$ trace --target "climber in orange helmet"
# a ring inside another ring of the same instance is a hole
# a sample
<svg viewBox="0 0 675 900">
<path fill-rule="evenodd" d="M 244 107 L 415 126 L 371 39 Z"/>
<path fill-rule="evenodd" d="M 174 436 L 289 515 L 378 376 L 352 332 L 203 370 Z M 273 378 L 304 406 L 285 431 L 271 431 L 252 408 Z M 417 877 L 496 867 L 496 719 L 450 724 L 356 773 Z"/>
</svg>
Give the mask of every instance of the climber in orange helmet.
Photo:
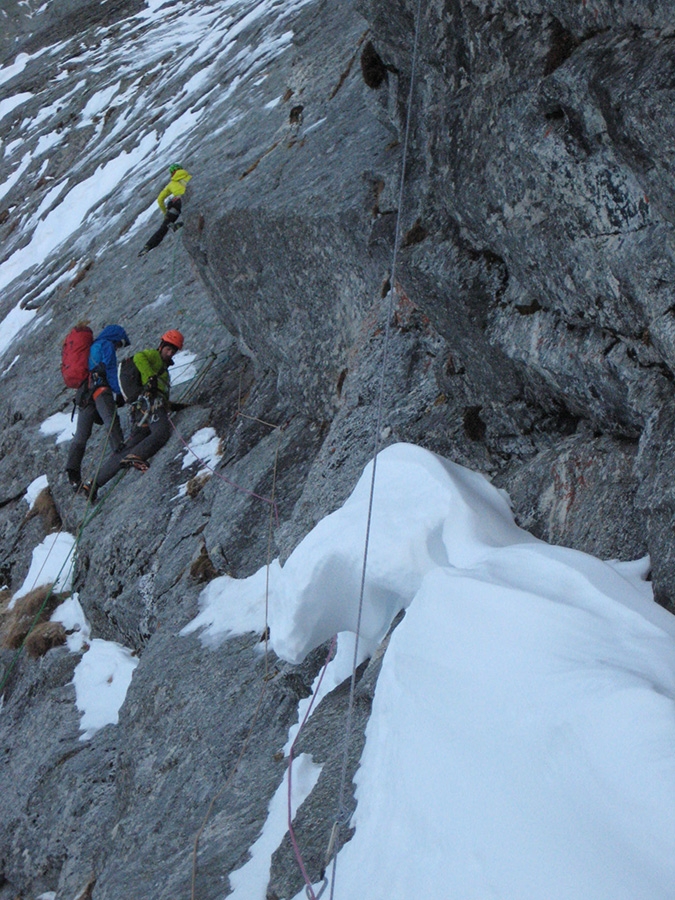
<svg viewBox="0 0 675 900">
<path fill-rule="evenodd" d="M 174 328 L 163 333 L 157 349 L 152 348 L 138 352 L 132 357 L 133 365 L 129 366 L 132 376 L 125 374 L 124 363 L 120 364 L 120 386 L 131 411 L 131 433 L 122 448 L 108 457 L 101 466 L 95 481 L 87 482 L 83 487 L 84 492 L 95 502 L 97 489 L 109 481 L 120 469 L 133 467 L 145 472 L 149 467 L 148 460 L 166 443 L 170 435 L 169 408 L 170 379 L 169 368 L 173 363 L 173 356 L 184 347 L 184 339 L 182 333 Z"/>
</svg>

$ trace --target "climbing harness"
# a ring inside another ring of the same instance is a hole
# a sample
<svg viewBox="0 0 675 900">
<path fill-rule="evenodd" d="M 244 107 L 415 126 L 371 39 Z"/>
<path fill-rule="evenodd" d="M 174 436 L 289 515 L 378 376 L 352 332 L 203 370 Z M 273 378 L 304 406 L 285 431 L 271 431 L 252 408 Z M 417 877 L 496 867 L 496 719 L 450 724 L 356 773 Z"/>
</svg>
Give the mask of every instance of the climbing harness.
<svg viewBox="0 0 675 900">
<path fill-rule="evenodd" d="M 135 427 L 140 428 L 146 425 L 150 417 L 152 409 L 152 404 L 148 395 L 144 393 L 139 396 L 136 400 L 129 404 L 132 422 Z"/>
</svg>

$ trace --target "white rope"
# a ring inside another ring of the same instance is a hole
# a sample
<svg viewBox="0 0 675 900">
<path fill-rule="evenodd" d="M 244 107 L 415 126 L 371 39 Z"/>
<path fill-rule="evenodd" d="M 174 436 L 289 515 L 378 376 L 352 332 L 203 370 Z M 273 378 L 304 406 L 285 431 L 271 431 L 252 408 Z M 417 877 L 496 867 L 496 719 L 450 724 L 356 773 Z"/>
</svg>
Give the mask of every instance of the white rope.
<svg viewBox="0 0 675 900">
<path fill-rule="evenodd" d="M 396 276 L 397 260 L 401 237 L 401 223 L 412 108 L 418 52 L 422 1 L 417 0 L 414 30 L 414 41 L 401 168 L 399 196 L 387 313 L 377 407 L 375 431 L 375 442 L 363 558 L 351 679 L 345 730 L 345 736 L 337 813 L 333 829 L 332 844 L 332 866 L 330 900 L 334 898 L 338 854 L 341 844 L 339 833 L 340 825 L 347 824 L 350 817 L 344 807 L 344 803 L 352 726 L 361 623 L 363 610 L 368 555 L 371 529 L 378 455 L 380 450 L 383 406 L 391 328 L 396 290 Z"/>
</svg>

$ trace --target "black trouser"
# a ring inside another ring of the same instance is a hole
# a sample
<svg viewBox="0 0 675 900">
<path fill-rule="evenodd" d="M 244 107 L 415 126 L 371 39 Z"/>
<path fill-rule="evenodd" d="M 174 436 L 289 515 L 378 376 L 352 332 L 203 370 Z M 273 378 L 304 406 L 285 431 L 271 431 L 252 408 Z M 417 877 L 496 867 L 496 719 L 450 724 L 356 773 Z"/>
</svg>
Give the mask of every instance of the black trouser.
<svg viewBox="0 0 675 900">
<path fill-rule="evenodd" d="M 90 437 L 94 424 L 104 425 L 107 432 L 108 448 L 115 452 L 119 450 L 123 443 L 124 438 L 114 397 L 110 389 L 106 388 L 97 396 L 96 401 L 92 398 L 86 406 L 78 410 L 76 431 L 71 443 L 66 465 L 66 470 L 73 473 L 76 477 L 81 477 L 81 466 L 87 443 Z"/>
<path fill-rule="evenodd" d="M 162 224 L 158 230 L 149 238 L 145 245 L 148 250 L 154 249 L 160 244 L 168 232 L 170 225 L 176 222 L 180 216 L 181 212 L 182 203 L 180 198 L 172 198 L 166 205 L 167 211 Z"/>
<path fill-rule="evenodd" d="M 101 466 L 96 481 L 96 486 L 100 487 L 105 484 L 119 472 L 122 461 L 130 452 L 146 461 L 165 445 L 170 435 L 171 427 L 166 409 L 161 404 L 148 418 L 144 425 L 133 424 L 130 436 L 122 448 L 108 457 Z"/>
</svg>

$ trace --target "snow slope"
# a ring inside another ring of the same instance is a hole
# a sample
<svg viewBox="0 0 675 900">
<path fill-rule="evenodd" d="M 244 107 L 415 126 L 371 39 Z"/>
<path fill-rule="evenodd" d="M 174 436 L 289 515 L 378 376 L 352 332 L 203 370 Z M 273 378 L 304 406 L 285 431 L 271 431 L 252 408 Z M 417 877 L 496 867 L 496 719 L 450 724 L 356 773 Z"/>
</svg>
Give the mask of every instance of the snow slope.
<svg viewBox="0 0 675 900">
<path fill-rule="evenodd" d="M 675 881 L 675 619 L 652 601 L 647 560 L 626 564 L 604 562 L 577 551 L 547 545 L 515 526 L 506 497 L 482 476 L 411 445 L 398 444 L 380 453 L 364 598 L 359 660 L 380 642 L 397 610 L 406 606 L 407 614 L 391 637 L 379 678 L 357 781 L 356 835 L 338 854 L 334 896 L 342 900 L 362 897 L 402 900 L 415 896 L 557 900 L 671 900 Z M 282 657 L 295 662 L 336 632 L 355 632 L 370 480 L 369 465 L 346 504 L 317 525 L 282 567 L 275 563 L 270 572 L 269 617 L 273 647 Z M 205 643 L 217 643 L 229 634 L 259 628 L 264 606 L 263 570 L 244 582 L 221 577 L 202 594 L 202 612 L 184 631 L 200 629 Z"/>
<path fill-rule="evenodd" d="M 22 53 L 0 70 L 3 97 L 0 107 L 0 154 L 3 164 L 0 180 L 0 199 L 7 205 L 13 226 L 3 249 L 0 283 L 5 299 L 17 295 L 22 306 L 2 310 L 0 325 L 0 357 L 64 279 L 72 279 L 71 258 L 83 254 L 99 256 L 115 243 L 129 241 L 156 213 L 157 182 L 177 158 L 189 167 L 199 145 L 199 122 L 217 120 L 224 108 L 230 126 L 245 116 L 250 105 L 262 107 L 270 100 L 264 89 L 265 68 L 291 45 L 290 17 L 313 0 L 232 0 L 216 3 L 186 0 L 170 3 L 149 0 L 137 15 L 46 45 L 32 54 Z M 41 84 L 36 93 L 22 90 L 20 84 L 29 74 Z M 82 144 L 82 150 L 64 166 L 69 144 Z M 233 95 L 244 87 L 241 110 Z"/>
</svg>

